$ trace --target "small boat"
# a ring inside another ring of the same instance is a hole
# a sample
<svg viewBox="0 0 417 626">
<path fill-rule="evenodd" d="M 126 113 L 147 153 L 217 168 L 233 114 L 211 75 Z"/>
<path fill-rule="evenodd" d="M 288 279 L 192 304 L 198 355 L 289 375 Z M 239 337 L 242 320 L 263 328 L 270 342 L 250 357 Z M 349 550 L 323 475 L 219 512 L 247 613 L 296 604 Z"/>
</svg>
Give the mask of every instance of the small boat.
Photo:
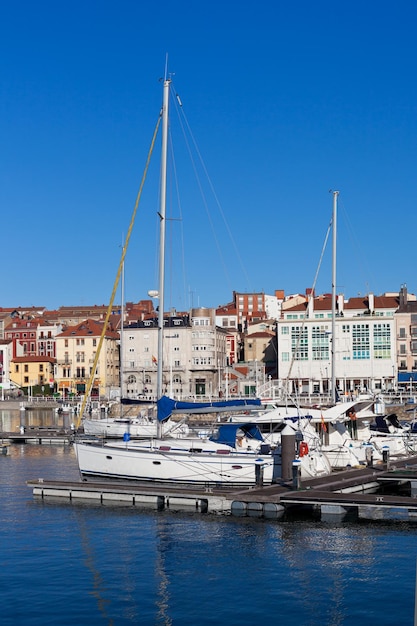
<svg viewBox="0 0 417 626">
<path fill-rule="evenodd" d="M 158 432 L 158 426 L 156 420 L 144 415 L 140 415 L 133 417 L 128 417 L 112 418 L 108 417 L 98 418 L 83 418 L 83 424 L 84 434 L 86 435 L 110 438 L 122 438 L 128 435 L 130 439 L 137 438 L 153 438 L 157 436 Z M 174 437 L 183 437 L 187 436 L 189 432 L 189 428 L 187 424 L 170 420 L 166 427 L 165 434 Z"/>
<path fill-rule="evenodd" d="M 75 409 L 76 408 L 72 405 L 68 403 L 62 403 L 60 406 L 55 409 L 56 413 L 61 414 L 66 413 L 70 413 L 74 411 Z"/>
<path fill-rule="evenodd" d="M 367 464 L 371 458 L 375 460 L 382 460 L 382 453 L 370 443 L 371 433 L 363 434 L 363 438 L 353 435 L 350 426 L 350 421 L 347 414 L 355 406 L 358 417 L 358 423 L 369 418 L 369 412 L 360 404 L 352 402 L 348 403 L 341 403 L 327 409 L 307 408 L 302 408 L 294 406 L 286 406 L 278 407 L 258 417 L 254 418 L 254 422 L 259 426 L 265 441 L 273 445 L 279 445 L 282 430 L 288 425 L 301 434 L 303 440 L 307 446 L 307 450 L 310 455 L 314 453 L 318 456 L 325 455 L 332 470 Z"/>
<path fill-rule="evenodd" d="M 388 448 L 390 457 L 395 458 L 409 456 L 417 453 L 417 435 L 414 423 L 401 423 L 395 413 L 385 415 L 376 415 L 374 421 L 370 423 L 369 428 L 370 436 L 369 441 L 380 450 Z"/>
</svg>

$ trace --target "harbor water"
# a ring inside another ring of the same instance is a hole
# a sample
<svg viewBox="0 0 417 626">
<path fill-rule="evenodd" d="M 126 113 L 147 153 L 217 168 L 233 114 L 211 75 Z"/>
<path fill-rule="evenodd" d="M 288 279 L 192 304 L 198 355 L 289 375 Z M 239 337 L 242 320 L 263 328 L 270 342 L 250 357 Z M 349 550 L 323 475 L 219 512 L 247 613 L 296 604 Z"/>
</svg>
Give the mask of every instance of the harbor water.
<svg viewBox="0 0 417 626">
<path fill-rule="evenodd" d="M 402 523 L 323 523 L 303 520 L 290 522 L 259 520 L 165 511 L 157 512 L 118 505 L 103 505 L 64 501 L 44 501 L 34 498 L 25 481 L 32 479 L 79 480 L 73 447 L 66 445 L 15 444 L 10 446 L 10 455 L 0 457 L 0 605 L 2 626 L 16 625 L 35 626 L 111 625 L 174 626 L 222 624 L 232 626 L 276 623 L 288 626 L 397 626 L 412 626 L 414 622 L 417 546 L 417 525 Z M 0 411 L 1 430 L 17 431 L 22 418 L 19 411 Z M 51 411 L 33 411 L 31 416 L 25 415 L 35 425 L 59 425 Z"/>
</svg>

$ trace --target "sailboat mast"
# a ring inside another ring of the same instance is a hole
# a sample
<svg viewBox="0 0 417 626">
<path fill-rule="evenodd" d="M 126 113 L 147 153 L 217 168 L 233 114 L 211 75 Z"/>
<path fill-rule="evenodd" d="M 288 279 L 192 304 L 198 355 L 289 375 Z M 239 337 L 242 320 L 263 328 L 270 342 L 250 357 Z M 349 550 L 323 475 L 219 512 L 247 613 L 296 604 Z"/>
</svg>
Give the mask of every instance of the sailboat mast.
<svg viewBox="0 0 417 626">
<path fill-rule="evenodd" d="M 159 300 L 158 323 L 158 348 L 157 371 L 157 399 L 162 398 L 163 353 L 164 312 L 164 294 L 165 272 L 165 241 L 166 219 L 166 193 L 167 171 L 167 153 L 168 131 L 168 112 L 170 80 L 165 79 L 163 87 L 162 129 L 161 168 L 160 197 L 160 211 L 159 209 L 160 225 L 159 260 L 159 285 L 158 294 Z"/>
<path fill-rule="evenodd" d="M 119 368 L 120 376 L 120 416 L 123 417 L 123 407 L 122 400 L 124 396 L 124 301 L 125 297 L 124 290 L 124 262 L 123 260 L 121 275 L 122 279 L 121 284 L 121 310 L 120 333 L 120 364 Z M 124 249 L 124 242 L 122 246 Z"/>
<path fill-rule="evenodd" d="M 335 352 L 335 343 L 336 337 L 335 332 L 336 302 L 336 265 L 337 225 L 337 200 L 339 192 L 334 190 L 333 195 L 332 233 L 332 318 L 331 341 L 331 372 L 332 376 L 331 381 L 331 390 L 333 403 L 337 402 L 336 381 Z"/>
</svg>

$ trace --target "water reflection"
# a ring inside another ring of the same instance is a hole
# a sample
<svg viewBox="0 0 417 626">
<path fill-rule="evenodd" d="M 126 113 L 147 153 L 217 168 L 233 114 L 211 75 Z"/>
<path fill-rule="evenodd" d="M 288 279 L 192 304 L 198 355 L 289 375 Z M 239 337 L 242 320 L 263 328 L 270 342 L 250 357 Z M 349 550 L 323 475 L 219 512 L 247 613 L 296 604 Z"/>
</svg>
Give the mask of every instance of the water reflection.
<svg viewBox="0 0 417 626">
<path fill-rule="evenodd" d="M 37 428 L 41 427 L 45 428 L 48 427 L 69 429 L 71 424 L 71 415 L 67 413 L 59 413 L 52 408 L 42 409 L 4 409 L 0 410 L 0 428 L 1 432 L 18 432 L 21 426 L 28 428 L 32 427 Z"/>
<path fill-rule="evenodd" d="M 411 623 L 414 594 L 416 525 L 326 524 L 315 522 L 278 522 L 150 511 L 65 501 L 53 502 L 34 499 L 25 481 L 38 478 L 77 480 L 78 470 L 72 446 L 11 445 L 11 456 L 0 459 L 0 541 L 3 547 L 0 581 L 0 596 L 7 623 L 12 623 L 13 604 L 7 601 L 7 589 L 17 587 L 29 570 L 36 572 L 27 588 L 25 602 L 20 605 L 24 622 L 39 626 L 45 623 L 75 624 L 75 615 L 61 615 L 64 605 L 80 614 L 79 624 L 94 621 L 101 624 L 157 624 L 161 626 L 197 623 L 201 626 L 209 626 L 215 622 L 226 624 L 251 624 L 274 621 L 291 626 L 309 625 L 340 626 L 350 624 L 378 623 L 382 626 Z M 51 411 L 37 417 L 42 425 L 50 425 Z M 68 582 L 77 601 L 68 603 Z M 381 596 L 381 588 L 396 592 Z M 34 620 L 34 605 L 40 618 Z"/>
</svg>

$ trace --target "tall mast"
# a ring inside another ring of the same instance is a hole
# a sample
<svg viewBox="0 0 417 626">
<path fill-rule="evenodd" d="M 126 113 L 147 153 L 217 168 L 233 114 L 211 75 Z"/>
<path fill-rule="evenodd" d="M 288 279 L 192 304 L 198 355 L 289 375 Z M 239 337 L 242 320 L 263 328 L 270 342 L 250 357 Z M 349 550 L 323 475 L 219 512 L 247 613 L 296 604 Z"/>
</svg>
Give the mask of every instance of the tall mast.
<svg viewBox="0 0 417 626">
<path fill-rule="evenodd" d="M 121 395 L 120 400 L 120 415 L 123 416 L 123 406 L 122 401 L 124 394 L 124 301 L 125 297 L 124 290 L 124 259 L 122 264 L 121 279 L 121 310 L 120 333 L 120 363 L 119 367 L 120 377 L 120 391 Z M 122 247 L 124 250 L 124 241 Z"/>
<path fill-rule="evenodd" d="M 166 190 L 167 168 L 167 149 L 168 127 L 168 112 L 170 80 L 165 78 L 163 88 L 162 128 L 161 170 L 160 195 L 160 206 L 159 215 L 160 219 L 159 266 L 159 285 L 158 294 L 159 300 L 158 323 L 158 349 L 157 372 L 157 400 L 162 397 L 163 352 L 164 312 L 164 294 L 165 272 L 165 240 L 166 218 Z"/>
<path fill-rule="evenodd" d="M 337 399 L 336 386 L 335 349 L 335 342 L 336 338 L 335 331 L 336 324 L 335 320 L 336 314 L 336 255 L 337 229 L 337 200 L 339 193 L 338 191 L 333 191 L 333 204 L 332 227 L 332 318 L 331 341 L 331 390 L 333 403 L 336 403 Z"/>
</svg>

